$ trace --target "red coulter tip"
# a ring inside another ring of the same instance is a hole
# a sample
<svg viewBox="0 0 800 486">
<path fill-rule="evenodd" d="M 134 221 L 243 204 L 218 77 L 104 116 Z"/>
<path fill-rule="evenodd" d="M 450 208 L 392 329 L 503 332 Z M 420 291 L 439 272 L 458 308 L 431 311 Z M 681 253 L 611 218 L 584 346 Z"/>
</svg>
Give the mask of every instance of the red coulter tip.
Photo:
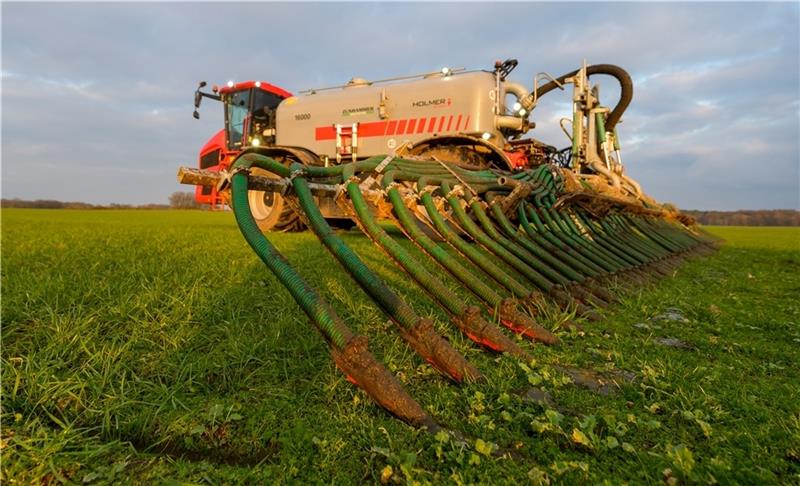
<svg viewBox="0 0 800 486">
<path fill-rule="evenodd" d="M 503 353 L 508 353 L 526 360 L 530 359 L 530 356 L 511 339 L 506 336 L 498 327 L 486 321 L 481 314 L 480 309 L 476 306 L 471 306 L 460 316 L 454 319 L 454 323 L 474 342 L 494 352 Z"/>
<path fill-rule="evenodd" d="M 435 368 L 455 381 L 460 382 L 464 380 L 472 382 L 484 381 L 485 379 L 481 372 L 452 347 L 448 342 L 433 329 L 432 320 L 425 318 L 421 318 L 417 325 L 404 333 L 404 337 L 414 350 Z"/>
<path fill-rule="evenodd" d="M 391 413 L 409 424 L 416 426 L 435 424 L 433 420 L 424 410 L 403 388 L 397 378 L 382 366 L 367 349 L 367 339 L 362 336 L 356 336 L 339 351 L 335 347 L 331 349 L 332 356 L 338 368 L 344 372 L 347 379 L 361 388 L 377 403 Z"/>
</svg>

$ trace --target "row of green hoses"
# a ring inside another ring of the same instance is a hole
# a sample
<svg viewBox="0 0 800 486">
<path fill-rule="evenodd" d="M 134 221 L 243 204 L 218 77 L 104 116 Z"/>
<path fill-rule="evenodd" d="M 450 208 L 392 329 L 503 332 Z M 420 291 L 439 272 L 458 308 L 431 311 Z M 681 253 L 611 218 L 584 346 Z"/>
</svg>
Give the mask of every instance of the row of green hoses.
<svg viewBox="0 0 800 486">
<path fill-rule="evenodd" d="M 503 324 L 531 339 L 552 343 L 556 341 L 553 335 L 515 309 L 513 300 L 530 301 L 533 290 L 518 282 L 494 263 L 491 257 L 465 241 L 448 226 L 443 217 L 435 208 L 429 188 L 449 187 L 449 184 L 462 184 L 471 190 L 483 193 L 493 190 L 510 189 L 498 183 L 498 173 L 490 171 L 471 171 L 452 165 L 446 168 L 429 161 L 411 161 L 395 159 L 382 170 L 382 184 L 402 227 L 413 241 L 488 305 Z M 420 231 L 413 217 L 405 206 L 395 181 L 414 181 L 419 189 L 420 197 L 437 232 L 462 255 L 502 285 L 511 294 L 504 299 Z M 341 170 L 342 180 L 346 181 L 352 201 L 361 198 L 359 183 L 353 176 L 358 170 L 375 170 L 374 164 L 366 163 L 362 165 L 350 164 Z M 389 238 L 372 237 L 403 267 L 409 267 L 409 255 L 402 255 L 400 249 L 388 242 Z M 567 295 L 544 280 L 540 279 L 541 288 L 551 293 L 563 305 L 569 305 L 570 301 Z M 405 270 L 419 281 L 417 266 L 422 266 L 415 263 Z M 534 180 L 542 170 L 534 173 L 521 173 L 514 176 L 520 179 L 526 176 Z M 423 282 L 421 286 L 430 292 L 435 287 Z M 319 174 L 330 174 L 331 170 L 322 169 L 315 172 Z M 362 222 L 362 226 L 369 235 L 369 227 Z M 440 300 L 445 293 L 437 291 L 437 295 Z M 442 302 L 445 307 L 452 306 L 447 302 Z"/>
<path fill-rule="evenodd" d="M 414 216 L 404 203 L 403 196 L 394 181 L 395 171 L 387 171 L 381 182 L 398 222 L 405 233 L 420 249 L 466 287 L 497 317 L 501 324 L 530 339 L 551 343 L 556 341 L 554 336 L 537 324 L 523 312 L 526 296 L 527 289 L 517 289 L 517 293 L 505 286 L 510 294 L 501 295 L 501 289 L 492 286 L 469 269 L 465 263 L 456 258 L 420 229 Z M 437 228 L 446 228 L 441 219 L 436 219 Z"/>
<path fill-rule="evenodd" d="M 393 193 L 395 180 L 411 181 L 416 182 L 418 195 L 436 231 L 458 252 L 510 292 L 513 298 L 524 299 L 534 298 L 538 292 L 545 292 L 564 308 L 572 304 L 570 297 L 563 289 L 562 284 L 569 284 L 569 279 L 561 278 L 557 285 L 512 253 L 504 248 L 491 237 L 480 230 L 464 211 L 450 187 L 454 177 L 446 175 L 421 175 L 412 171 L 390 170 L 383 177 L 383 186 L 389 189 L 388 194 L 393 203 L 396 213 L 401 214 L 404 210 Z M 460 226 L 482 246 L 484 250 L 464 241 L 462 237 L 449 227 L 443 215 L 439 213 L 430 188 L 439 188 L 447 200 Z M 498 265 L 494 257 L 498 257 L 533 284 L 532 288 Z M 481 188 L 487 191 L 498 188 L 495 181 L 488 182 Z M 583 314 L 590 310 L 579 304 L 579 311 Z M 582 289 L 575 287 L 573 291 L 581 293 Z M 541 265 L 538 269 L 551 270 Z M 550 276 L 558 274 L 552 271 Z M 469 186 L 471 190 L 480 191 Z M 602 300 L 596 297 L 595 301 Z"/>
<path fill-rule="evenodd" d="M 401 224 L 412 239 L 426 252 L 483 299 L 496 306 L 503 299 L 463 268 L 417 229 L 403 204 L 394 182 L 398 180 L 415 182 L 422 202 L 437 232 L 461 254 L 495 280 L 510 293 L 512 298 L 525 300 L 540 290 L 546 292 L 565 308 L 572 302 L 561 286 L 571 283 L 568 279 L 561 277 L 557 285 L 523 262 L 486 239 L 478 236 L 478 241 L 489 249 L 489 255 L 465 241 L 449 227 L 437 210 L 428 188 L 440 188 L 447 193 L 451 184 L 462 184 L 472 191 L 484 193 L 493 190 L 509 189 L 497 183 L 498 174 L 491 171 L 469 171 L 456 166 L 443 167 L 433 162 L 410 161 L 396 159 L 384 168 L 382 182 Z M 350 194 L 359 193 L 350 199 L 361 197 L 357 181 L 351 177 L 358 171 L 376 169 L 377 158 L 373 161 L 346 165 L 341 168 L 313 168 L 305 171 L 320 175 L 341 174 L 342 179 L 347 181 Z M 537 186 L 533 196 L 539 198 L 549 194 L 547 187 L 554 187 L 553 175 L 548 167 L 541 168 L 516 174 L 511 177 L 520 182 L 529 182 Z M 536 288 L 531 289 L 498 266 L 490 255 L 498 255 L 534 283 Z M 381 240 L 389 239 L 377 237 L 377 243 L 404 266 L 408 258 L 388 243 L 381 244 Z M 452 207 L 459 220 L 459 224 L 468 228 L 468 232 L 475 237 L 474 227 L 458 205 Z M 537 335 L 545 341 L 553 342 L 554 338 L 548 333 L 540 331 L 527 336 Z M 589 297 L 581 287 L 574 287 L 572 291 Z M 405 269 L 416 279 L 413 273 L 416 268 Z M 426 289 L 431 289 L 431 285 L 421 284 Z M 594 296 L 594 302 L 602 301 L 599 297 Z M 573 278 L 582 278 L 573 272 Z M 537 326 L 527 326 L 529 331 Z M 588 312 L 584 306 L 580 311 Z"/>
<path fill-rule="evenodd" d="M 366 340 L 348 329 L 330 306 L 303 279 L 261 232 L 252 216 L 248 199 L 248 183 L 246 170 L 255 165 L 270 171 L 272 165 L 264 164 L 262 158 L 246 154 L 238 159 L 233 167 L 233 175 L 231 179 L 232 205 L 237 223 L 246 241 L 258 256 L 288 290 L 300 306 L 319 330 L 331 348 L 332 354 L 337 365 L 349 378 L 362 388 L 380 405 L 396 416 L 410 424 L 435 430 L 439 428 L 421 406 L 406 393 L 399 381 L 371 356 L 366 348 Z"/>
<path fill-rule="evenodd" d="M 658 273 L 666 274 L 670 267 L 659 262 L 703 243 L 681 226 L 667 222 L 662 219 L 623 213 L 612 213 L 600 218 L 590 215 L 578 208 L 572 208 L 568 213 L 565 209 L 553 210 L 554 198 L 547 198 L 544 205 L 523 204 L 518 209 L 518 217 L 526 233 L 536 241 L 544 240 L 562 249 L 573 252 L 582 263 L 594 271 L 625 272 L 636 280 L 646 279 L 646 275 L 639 269 L 645 265 Z"/>
<path fill-rule="evenodd" d="M 347 191 L 360 228 L 366 234 L 413 278 L 444 310 L 452 316 L 454 324 L 472 340 L 495 351 L 508 352 L 524 359 L 530 358 L 521 348 L 508 338 L 495 326 L 483 319 L 479 308 L 467 304 L 432 273 L 436 271 L 435 264 L 423 264 L 382 229 L 373 216 L 359 186 L 357 179 L 353 178 L 354 168 L 350 167 L 343 172 L 342 177 L 346 182 Z M 544 336 L 545 341 L 554 342 L 555 338 L 543 329 L 528 322 L 516 326 L 526 328 L 529 332 L 528 336 Z M 449 259 L 449 254 L 422 234 L 421 239 L 427 240 L 423 245 L 425 251 L 430 251 Z M 501 298 L 484 284 L 485 294 L 490 295 L 488 304 L 490 311 L 495 311 L 496 306 L 501 304 Z M 400 216 L 408 226 L 422 233 L 405 207 L 405 212 Z M 455 274 L 468 275 L 468 279 L 475 278 L 472 274 L 460 268 L 455 268 Z M 502 319 L 503 315 L 497 314 L 498 319 Z M 387 175 L 394 172 L 390 170 Z"/>
<path fill-rule="evenodd" d="M 421 356 L 438 370 L 456 381 L 468 380 L 473 381 L 484 379 L 482 374 L 450 345 L 444 338 L 434 331 L 430 319 L 420 317 L 410 306 L 384 283 L 344 242 L 331 228 L 322 215 L 316 203 L 303 173 L 307 167 L 297 163 L 287 167 L 268 157 L 252 153 L 241 155 L 239 160 L 258 167 L 280 176 L 291 179 L 293 192 L 312 230 L 328 250 L 371 298 L 378 304 L 397 326 L 403 339 Z"/>
<path fill-rule="evenodd" d="M 554 284 L 565 285 L 564 277 L 571 281 L 582 282 L 587 277 L 596 277 L 605 273 L 630 269 L 647 261 L 643 258 L 633 262 L 628 256 L 618 257 L 610 252 L 622 249 L 608 250 L 601 248 L 605 241 L 595 244 L 590 239 L 581 241 L 569 241 L 573 246 L 579 245 L 578 250 L 590 253 L 590 257 L 570 254 L 566 256 L 567 266 L 551 259 L 549 263 L 557 268 L 563 277 L 559 276 L 546 265 L 534 260 L 527 262 L 530 267 L 533 262 L 533 272 L 508 254 L 509 241 L 500 242 L 501 248 L 496 243 L 488 242 L 491 251 L 527 274 L 541 290 L 552 291 Z M 450 166 L 446 169 L 435 163 L 395 159 L 385 168 L 384 185 L 391 184 L 393 178 L 415 181 L 422 195 L 422 200 L 428 210 L 433 207 L 430 195 L 425 193 L 425 187 L 451 184 L 466 184 L 472 192 L 487 192 L 495 187 L 496 174 L 491 171 L 469 171 L 456 166 Z M 557 173 L 548 166 L 541 167 L 511 176 L 518 181 L 531 183 L 535 188 L 531 195 L 533 206 L 542 210 L 551 224 L 558 224 L 559 231 L 571 232 L 576 229 L 566 227 L 575 223 L 568 217 L 555 212 L 551 209 L 563 184 Z M 515 284 L 511 278 L 500 271 L 494 263 L 466 244 L 445 225 L 441 224 L 435 227 L 443 231 L 446 239 L 488 273 L 503 283 L 505 287 L 518 295 L 524 291 L 523 286 Z M 330 168 L 311 168 L 305 170 L 316 175 L 325 175 L 351 173 L 374 170 L 384 158 L 376 157 L 363 162 Z M 591 293 L 602 299 L 613 300 L 607 293 L 590 283 Z M 612 260 L 611 265 L 606 261 L 601 262 L 602 268 L 588 260 Z M 588 297 L 581 288 L 574 288 L 573 291 Z M 550 246 L 552 250 L 563 255 L 566 251 Z M 463 222 L 463 216 L 455 207 L 456 216 Z M 534 272 L 549 274 L 549 281 Z M 438 219 L 435 214 L 431 216 L 435 226 Z M 539 245 L 539 255 L 546 254 Z M 487 235 L 483 235 L 479 240 L 487 241 Z M 548 240 L 554 239 L 554 235 L 547 235 Z M 470 233 L 474 235 L 476 228 L 472 227 Z M 575 248 L 569 248 L 571 253 L 575 252 Z M 577 275 L 579 269 L 584 275 Z"/>
<path fill-rule="evenodd" d="M 508 186 L 498 185 L 497 180 L 500 175 L 508 177 L 507 173 L 488 169 L 480 170 L 473 170 L 450 164 L 439 163 L 432 161 L 411 160 L 398 157 L 390 157 L 381 155 L 352 163 L 326 167 L 312 166 L 297 166 L 300 175 L 313 178 L 335 177 L 341 179 L 344 173 L 350 176 L 364 172 L 374 172 L 378 171 L 382 174 L 392 171 L 396 174 L 397 180 L 416 180 L 423 177 L 423 185 L 438 185 L 442 180 L 452 184 L 464 184 L 479 193 L 494 189 L 510 190 Z M 544 165 L 536 168 L 516 173 L 509 177 L 515 181 L 532 183 L 535 187 L 534 194 L 537 199 L 556 197 L 563 186 L 562 178 L 549 166 Z"/>
</svg>

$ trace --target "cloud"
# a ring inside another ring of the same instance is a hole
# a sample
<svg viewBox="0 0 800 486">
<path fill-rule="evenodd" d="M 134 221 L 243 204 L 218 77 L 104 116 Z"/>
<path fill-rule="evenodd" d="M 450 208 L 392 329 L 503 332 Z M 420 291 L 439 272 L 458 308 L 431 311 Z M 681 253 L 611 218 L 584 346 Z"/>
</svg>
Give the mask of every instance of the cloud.
<svg viewBox="0 0 800 486">
<path fill-rule="evenodd" d="M 576 68 L 581 62 L 618 64 L 630 71 L 636 83 L 634 101 L 619 128 L 627 170 L 653 195 L 684 207 L 725 209 L 799 206 L 800 124 L 799 5 L 783 3 L 753 4 L 628 3 L 622 4 L 534 3 L 484 4 L 142 3 L 2 3 L 2 197 L 45 198 L 128 203 L 164 202 L 172 191 L 188 189 L 173 181 L 177 165 L 194 165 L 199 147 L 221 126 L 222 112 L 218 104 L 204 103 L 200 122 L 191 118 L 191 96 L 198 80 L 261 79 L 294 91 L 342 83 L 355 75 L 373 79 L 451 67 L 489 68 L 495 60 L 516 56 L 521 64 L 511 77 L 528 85 L 540 70 L 558 75 Z M 569 143 L 556 123 L 570 112 L 569 93 L 553 92 L 543 99 L 533 116 L 538 125 L 531 135 L 560 147 Z M 613 103 L 619 91 L 609 79 L 598 77 L 605 103 Z"/>
</svg>

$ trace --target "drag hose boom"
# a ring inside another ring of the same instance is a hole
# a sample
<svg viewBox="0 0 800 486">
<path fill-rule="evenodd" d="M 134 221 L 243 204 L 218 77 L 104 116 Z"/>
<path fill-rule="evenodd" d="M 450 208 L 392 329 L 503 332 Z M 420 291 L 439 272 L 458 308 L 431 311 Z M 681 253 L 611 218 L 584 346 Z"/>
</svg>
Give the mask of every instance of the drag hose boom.
<svg viewBox="0 0 800 486">
<path fill-rule="evenodd" d="M 411 425 L 437 430 L 440 426 L 368 350 L 367 339 L 348 328 L 329 304 L 271 243 L 265 230 L 308 228 L 390 321 L 411 350 L 445 377 L 457 383 L 484 381 L 483 374 L 434 329 L 432 318 L 424 317 L 347 245 L 333 226 L 345 219 L 356 225 L 408 278 L 408 287 L 417 286 L 460 333 L 485 350 L 528 361 L 530 345 L 558 345 L 557 330 L 601 319 L 602 309 L 617 302 L 621 295 L 669 274 L 689 257 L 713 251 L 716 243 L 673 207 L 657 203 L 623 172 L 616 128 L 632 98 L 632 81 L 625 71 L 614 65 L 588 65 L 529 90 L 505 79 L 517 62 L 512 60 L 497 64 L 493 72 L 445 71 L 385 86 L 357 79 L 341 87 L 310 92 L 299 98 L 260 82 L 214 90 L 226 106 L 226 128 L 217 164 L 179 170 L 178 179 L 230 206 L 245 241 L 289 292 L 327 343 L 336 366 L 380 406 Z M 536 140 L 519 138 L 530 129 L 528 118 L 542 95 L 571 83 L 573 87 L 572 147 L 561 151 Z M 438 114 L 452 105 L 461 110 L 469 100 L 418 95 L 439 89 L 451 79 L 454 97 L 485 86 L 493 94 L 474 105 L 475 113 Z M 588 82 L 590 75 L 612 75 L 621 84 L 621 97 L 612 111 L 599 104 L 599 87 Z M 380 223 L 390 220 L 419 251 L 411 252 Z M 277 200 L 282 204 L 268 226 L 254 217 Z M 396 120 L 399 99 L 408 101 L 413 116 Z M 316 129 L 308 122 L 327 112 L 334 122 Z M 255 105 L 259 89 L 275 96 Z M 346 127 L 336 117 L 365 118 Z M 504 94 L 512 94 L 517 101 L 509 113 Z M 556 313 L 562 317 L 555 326 L 542 317 Z M 303 134 L 314 133 L 313 143 L 302 144 Z M 354 108 L 340 108 L 354 99 L 360 103 Z M 274 225 L 280 219 L 291 218 L 291 224 Z M 568 164 L 559 157 L 569 151 Z M 374 95 L 379 104 L 366 103 Z M 236 145 L 228 138 L 235 132 Z"/>
</svg>

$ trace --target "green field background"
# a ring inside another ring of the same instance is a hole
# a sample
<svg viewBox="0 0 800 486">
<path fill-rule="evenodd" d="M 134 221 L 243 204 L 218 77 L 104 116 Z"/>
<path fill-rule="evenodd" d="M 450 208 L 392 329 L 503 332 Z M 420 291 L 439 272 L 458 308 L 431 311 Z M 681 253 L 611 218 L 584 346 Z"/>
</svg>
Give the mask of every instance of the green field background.
<svg viewBox="0 0 800 486">
<path fill-rule="evenodd" d="M 434 318 L 437 329 L 488 376 L 485 384 L 452 385 L 411 352 L 382 314 L 310 233 L 269 235 L 271 239 L 352 328 L 369 337 L 372 351 L 438 421 L 464 438 L 415 430 L 384 413 L 335 369 L 323 341 L 290 296 L 245 244 L 230 213 L 190 211 L 95 211 L 3 209 L 2 214 L 2 481 L 11 484 L 47 483 L 234 484 L 249 483 L 534 484 L 699 482 L 703 483 L 786 484 L 800 481 L 800 228 L 709 227 L 705 229 L 727 241 L 714 256 L 691 261 L 654 285 L 623 294 L 621 302 L 603 311 L 602 321 L 583 324 L 583 331 L 560 332 L 561 344 L 550 347 L 520 342 L 536 358 L 530 363 L 481 351 L 458 334 L 426 296 L 406 286 L 407 278 L 357 231 L 342 232 L 345 241 L 423 315 Z M 605 395 L 574 384 L 553 367 L 570 366 L 627 378 Z M 549 397 L 545 403 L 530 400 L 532 389 Z M 660 345 L 662 338 L 675 338 L 681 347 Z M 671 308 L 678 320 L 660 318 Z M 542 322 L 553 327 L 560 316 Z M 494 450 L 514 451 L 499 458 Z"/>
</svg>

